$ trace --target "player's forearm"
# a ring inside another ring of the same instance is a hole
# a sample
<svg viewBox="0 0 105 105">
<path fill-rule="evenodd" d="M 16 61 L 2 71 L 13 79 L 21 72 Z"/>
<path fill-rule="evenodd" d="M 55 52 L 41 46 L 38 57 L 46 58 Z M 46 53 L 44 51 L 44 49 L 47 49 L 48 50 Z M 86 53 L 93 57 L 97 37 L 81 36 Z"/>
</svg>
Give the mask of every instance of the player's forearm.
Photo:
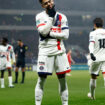
<svg viewBox="0 0 105 105">
<path fill-rule="evenodd" d="M 50 36 L 58 39 L 68 39 L 69 35 L 69 30 L 67 29 L 65 30 L 60 33 L 54 32 L 50 32 Z"/>
<path fill-rule="evenodd" d="M 12 56 L 13 62 L 16 62 L 15 55 L 15 53 L 12 53 Z"/>
<path fill-rule="evenodd" d="M 94 44 L 95 43 L 91 42 L 89 44 L 89 52 L 92 53 L 94 52 Z"/>
<path fill-rule="evenodd" d="M 38 28 L 38 32 L 44 36 L 47 36 L 50 31 L 50 30 L 52 26 L 53 18 L 50 18 L 49 16 L 49 21 L 46 21 L 48 22 L 44 24 L 46 25 L 41 26 Z"/>
</svg>

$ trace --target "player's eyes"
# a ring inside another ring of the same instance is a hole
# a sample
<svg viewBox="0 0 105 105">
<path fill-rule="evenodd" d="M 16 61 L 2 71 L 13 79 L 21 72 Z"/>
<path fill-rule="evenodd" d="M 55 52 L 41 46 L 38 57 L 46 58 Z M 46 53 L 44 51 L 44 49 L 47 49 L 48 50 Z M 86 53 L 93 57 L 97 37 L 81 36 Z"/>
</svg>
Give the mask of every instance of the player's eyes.
<svg viewBox="0 0 105 105">
<path fill-rule="evenodd" d="M 42 4 L 45 5 L 46 5 L 52 1 L 50 0 L 44 3 Z"/>
</svg>

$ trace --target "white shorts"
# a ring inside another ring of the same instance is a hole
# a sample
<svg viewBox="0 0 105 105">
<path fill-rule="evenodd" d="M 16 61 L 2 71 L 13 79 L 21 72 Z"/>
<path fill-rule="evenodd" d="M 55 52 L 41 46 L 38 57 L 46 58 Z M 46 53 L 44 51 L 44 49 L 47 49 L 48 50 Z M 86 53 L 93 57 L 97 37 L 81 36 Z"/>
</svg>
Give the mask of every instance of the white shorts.
<svg viewBox="0 0 105 105">
<path fill-rule="evenodd" d="M 0 58 L 0 70 L 9 69 L 13 68 L 12 67 L 12 66 L 11 62 L 7 62 L 7 60 L 3 58 Z"/>
<path fill-rule="evenodd" d="M 37 70 L 38 74 L 45 74 L 52 75 L 53 71 L 55 70 L 55 71 L 57 75 L 62 74 L 63 74 L 67 73 L 71 71 L 71 68 L 70 68 L 66 54 L 64 54 L 66 53 L 52 56 L 40 56 L 38 57 Z"/>
<path fill-rule="evenodd" d="M 102 72 L 105 72 L 105 62 L 103 61 L 99 62 L 92 62 L 89 69 L 91 74 L 99 75 L 99 71 L 102 70 Z"/>
<path fill-rule="evenodd" d="M 6 59 L 2 58 L 0 58 L 0 70 L 2 70 L 6 69 Z"/>
</svg>

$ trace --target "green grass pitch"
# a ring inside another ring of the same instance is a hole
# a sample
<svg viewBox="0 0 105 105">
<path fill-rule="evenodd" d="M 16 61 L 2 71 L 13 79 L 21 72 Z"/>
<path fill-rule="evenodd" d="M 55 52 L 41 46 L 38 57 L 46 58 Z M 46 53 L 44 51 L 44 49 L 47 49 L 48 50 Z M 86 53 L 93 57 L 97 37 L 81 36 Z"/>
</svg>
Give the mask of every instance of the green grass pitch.
<svg viewBox="0 0 105 105">
<path fill-rule="evenodd" d="M 87 94 L 89 90 L 89 81 L 90 76 L 88 72 L 89 71 L 72 71 L 71 74 L 71 76 L 67 76 L 67 80 L 69 91 L 69 105 L 105 105 L 105 89 L 103 85 L 103 80 L 101 72 L 99 77 L 97 81 L 96 96 L 96 100 L 93 101 L 93 100 L 88 99 Z M 7 72 L 5 72 L 5 89 L 1 89 L 0 87 L 0 105 L 34 105 L 34 90 L 36 83 L 37 79 L 37 75 L 36 72 L 29 71 L 29 73 L 27 70 L 26 75 L 26 79 L 24 84 L 20 84 L 21 78 L 21 72 L 19 72 L 19 83 L 15 85 L 15 88 L 10 88 L 8 87 L 8 83 Z M 49 76 L 47 79 L 46 84 L 45 82 L 44 94 L 43 98 L 42 105 L 62 105 L 61 102 L 58 90 L 58 81 L 56 76 L 54 72 L 53 75 L 54 76 Z M 14 71 L 13 74 L 13 79 L 14 77 Z"/>
</svg>

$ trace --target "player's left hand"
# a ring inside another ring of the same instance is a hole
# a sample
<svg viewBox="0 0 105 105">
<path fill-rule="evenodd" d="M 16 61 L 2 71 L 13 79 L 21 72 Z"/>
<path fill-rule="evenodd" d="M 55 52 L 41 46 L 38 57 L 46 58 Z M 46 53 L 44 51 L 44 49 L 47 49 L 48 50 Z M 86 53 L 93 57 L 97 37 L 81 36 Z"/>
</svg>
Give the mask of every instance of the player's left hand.
<svg viewBox="0 0 105 105">
<path fill-rule="evenodd" d="M 97 60 L 96 59 L 96 58 L 93 53 L 90 53 L 90 56 L 93 61 Z"/>
</svg>

